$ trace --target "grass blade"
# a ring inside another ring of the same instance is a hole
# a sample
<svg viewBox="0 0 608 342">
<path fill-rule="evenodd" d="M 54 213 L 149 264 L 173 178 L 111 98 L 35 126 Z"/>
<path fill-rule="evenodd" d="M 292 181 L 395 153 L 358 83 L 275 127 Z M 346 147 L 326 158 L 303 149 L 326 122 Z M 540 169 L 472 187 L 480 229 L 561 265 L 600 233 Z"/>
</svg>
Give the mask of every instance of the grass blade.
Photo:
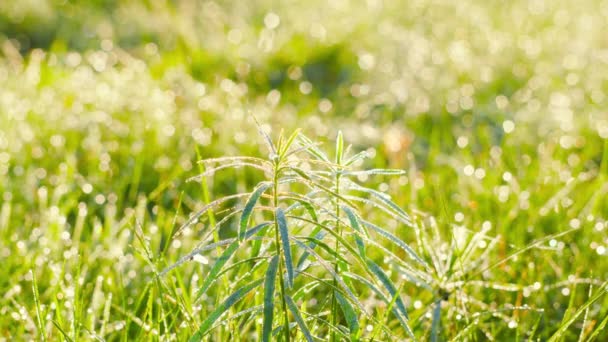
<svg viewBox="0 0 608 342">
<path fill-rule="evenodd" d="M 273 317 L 274 309 L 274 302 L 275 280 L 279 261 L 278 256 L 275 255 L 270 262 L 266 273 L 264 287 L 264 306 L 263 313 L 264 311 L 263 326 L 262 341 L 266 342 L 269 341 L 272 330 Z"/>
<path fill-rule="evenodd" d="M 314 248 L 318 246 L 324 250 L 329 254 L 337 259 L 341 262 L 347 265 L 351 265 L 350 264 L 344 257 L 340 255 L 340 253 L 325 243 L 318 239 L 311 237 L 303 237 L 302 239 L 310 241 L 312 243 L 309 243 L 309 247 Z"/>
<path fill-rule="evenodd" d="M 37 322 L 40 337 L 41 341 L 46 341 L 46 335 L 44 330 L 43 317 L 39 297 L 39 293 L 36 278 L 33 270 L 29 270 L 32 277 L 32 289 L 34 297 L 34 300 L 36 308 L 37 319 L 36 324 Z"/>
<path fill-rule="evenodd" d="M 294 141 L 300 133 L 301 129 L 298 128 L 293 132 L 282 147 L 281 146 L 280 157 L 282 158 L 286 155 Z"/>
<path fill-rule="evenodd" d="M 313 229 L 313 230 L 310 236 L 314 238 L 314 240 L 307 245 L 311 248 L 313 249 L 317 246 L 316 245 L 315 241 L 323 239 L 327 232 L 321 231 L 321 227 L 317 226 Z M 296 265 L 296 273 L 302 272 L 307 266 L 306 262 L 309 255 L 308 251 L 304 251 L 301 255 Z"/>
<path fill-rule="evenodd" d="M 343 153 L 344 148 L 343 135 L 341 131 L 339 131 L 336 140 L 336 154 L 335 163 L 339 165 L 341 165 Z"/>
<path fill-rule="evenodd" d="M 359 250 L 359 252 L 362 258 L 365 258 L 366 253 L 365 252 L 365 245 L 359 234 L 364 232 L 360 225 L 358 217 L 355 214 L 350 208 L 346 206 L 342 206 L 343 211 L 347 214 L 351 226 L 356 232 L 354 236 L 356 244 Z"/>
<path fill-rule="evenodd" d="M 303 146 L 308 146 L 307 151 L 313 156 L 325 162 L 330 163 L 329 159 L 325 153 L 318 148 L 317 147 L 314 142 L 304 135 L 299 133 L 298 137 L 301 142 Z"/>
<path fill-rule="evenodd" d="M 342 294 L 337 291 L 333 291 L 341 308 L 348 325 L 350 332 L 352 342 L 353 341 L 358 341 L 359 327 L 359 323 L 358 318 L 355 312 L 353 307 L 351 305 Z"/>
<path fill-rule="evenodd" d="M 431 327 L 431 338 L 430 338 L 432 342 L 436 342 L 438 341 L 440 325 L 441 303 L 442 299 L 439 299 L 435 301 L 435 306 L 433 310 L 433 315 Z"/>
<path fill-rule="evenodd" d="M 344 165 L 345 167 L 349 166 L 358 161 L 369 157 L 369 153 L 366 151 L 362 151 L 354 155 L 345 162 Z"/>
<path fill-rule="evenodd" d="M 215 321 L 231 307 L 240 300 L 252 290 L 263 282 L 263 279 L 259 279 L 238 289 L 233 293 L 212 312 L 207 317 L 203 322 L 196 333 L 188 340 L 191 342 L 200 342 L 205 335 L 212 326 Z"/>
<path fill-rule="evenodd" d="M 604 332 L 604 330 L 606 326 L 608 323 L 608 315 L 606 315 L 599 325 L 596 327 L 589 337 L 587 341 L 589 342 L 594 341 L 601 332 Z"/>
<path fill-rule="evenodd" d="M 261 125 L 258 121 L 256 117 L 250 112 L 249 114 L 253 119 L 258 129 L 259 134 L 263 137 L 271 153 L 275 155 L 277 154 L 277 150 L 275 146 L 267 132 L 263 130 Z"/>
<path fill-rule="evenodd" d="M 428 266 L 421 257 L 419 257 L 415 251 L 404 242 L 400 239 L 394 235 L 378 226 L 372 223 L 367 221 L 361 220 L 363 224 L 389 240 L 405 251 L 408 255 L 426 268 L 428 268 Z"/>
<path fill-rule="evenodd" d="M 249 220 L 249 219 L 258 200 L 265 191 L 273 185 L 269 182 L 261 182 L 258 186 L 251 194 L 251 195 L 248 199 L 241 215 L 238 235 L 239 243 L 243 240 L 244 236 Z"/>
<path fill-rule="evenodd" d="M 390 176 L 403 175 L 406 173 L 404 170 L 396 169 L 368 169 L 370 170 L 352 171 L 346 171 L 343 173 L 344 175 L 355 176 L 376 175 L 386 175 Z"/>
<path fill-rule="evenodd" d="M 287 284 L 289 288 L 293 288 L 294 273 L 293 264 L 290 245 L 289 240 L 289 236 L 287 222 L 283 209 L 277 207 L 276 214 L 279 232 L 280 234 L 287 273 Z"/>
<path fill-rule="evenodd" d="M 607 290 L 608 281 L 602 284 L 602 285 L 593 297 L 591 298 L 578 309 L 567 321 L 563 323 L 550 339 L 548 340 L 549 342 L 558 341 L 562 338 L 563 335 L 566 331 L 585 310 L 598 300 L 605 294 L 606 294 Z"/>
<path fill-rule="evenodd" d="M 289 295 L 285 295 L 286 303 L 293 316 L 305 337 L 308 342 L 315 342 L 312 335 L 305 322 L 300 314 L 299 310 L 293 300 Z"/>
<path fill-rule="evenodd" d="M 73 339 L 69 337 L 69 336 L 60 325 L 57 321 L 53 320 L 52 321 L 53 325 L 58 329 L 64 339 L 69 342 L 73 342 Z"/>
<path fill-rule="evenodd" d="M 195 300 L 196 301 L 204 294 L 212 283 L 217 279 L 219 274 L 223 267 L 226 263 L 232 256 L 239 246 L 238 242 L 234 242 L 228 246 L 214 264 L 209 272 L 205 278 L 203 283 L 196 295 Z"/>
<path fill-rule="evenodd" d="M 308 251 L 309 255 L 313 256 L 322 267 L 335 279 L 345 292 L 348 296 L 358 307 L 362 312 L 366 313 L 365 308 L 361 302 L 357 298 L 352 291 L 341 277 L 334 271 L 333 267 L 329 264 L 313 250 L 305 244 L 301 242 L 296 240 L 296 244 L 301 248 Z"/>
<path fill-rule="evenodd" d="M 409 318 L 404 304 L 395 286 L 390 279 L 386 274 L 377 264 L 370 260 L 368 260 L 368 267 L 372 272 L 380 281 L 387 290 L 392 297 L 395 302 L 395 306 L 391 309 L 406 332 L 414 339 L 416 339 L 412 331 L 407 322 Z"/>
</svg>

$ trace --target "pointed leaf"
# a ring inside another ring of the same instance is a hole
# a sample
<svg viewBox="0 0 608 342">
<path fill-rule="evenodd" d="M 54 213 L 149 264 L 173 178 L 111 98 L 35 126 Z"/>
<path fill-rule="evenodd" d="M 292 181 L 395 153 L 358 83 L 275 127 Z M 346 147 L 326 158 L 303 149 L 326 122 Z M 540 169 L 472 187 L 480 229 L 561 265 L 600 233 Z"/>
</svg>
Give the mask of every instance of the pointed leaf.
<svg viewBox="0 0 608 342">
<path fill-rule="evenodd" d="M 238 248 L 239 246 L 238 242 L 235 241 L 227 247 L 221 255 L 214 264 L 209 272 L 205 278 L 195 298 L 198 300 L 219 277 L 220 273 L 227 262 L 232 256 Z M 262 229 L 270 224 L 269 222 L 265 222 L 258 225 L 248 230 L 245 234 L 245 239 L 248 239 Z"/>
<path fill-rule="evenodd" d="M 251 194 L 251 195 L 247 201 L 245 206 L 241 215 L 238 237 L 239 241 L 242 241 L 248 224 L 249 219 L 258 200 L 266 190 L 272 186 L 272 183 L 268 182 L 262 182 Z"/>
<path fill-rule="evenodd" d="M 282 146 L 281 151 L 280 153 L 281 157 L 285 156 L 291 146 L 296 138 L 299 134 L 301 130 L 301 129 L 298 128 L 293 132 L 287 140 L 285 144 L 285 145 Z"/>
<path fill-rule="evenodd" d="M 335 290 L 334 293 L 343 313 L 349 328 L 351 336 L 351 340 L 358 340 L 359 324 L 357 315 L 354 310 L 354 309 L 351 305 L 341 293 Z"/>
<path fill-rule="evenodd" d="M 200 342 L 205 335 L 212 326 L 215 321 L 219 318 L 231 307 L 237 302 L 239 301 L 252 290 L 263 282 L 263 279 L 259 279 L 238 289 L 233 293 L 212 312 L 207 317 L 203 322 L 196 333 L 188 340 L 191 342 Z"/>
<path fill-rule="evenodd" d="M 370 170 L 352 171 L 346 171 L 342 174 L 354 176 L 367 175 L 403 175 L 406 173 L 404 170 L 396 169 L 368 169 Z"/>
<path fill-rule="evenodd" d="M 349 166 L 358 161 L 369 157 L 369 153 L 366 151 L 362 151 L 349 158 L 344 164 L 344 166 Z"/>
<path fill-rule="evenodd" d="M 276 155 L 277 154 L 277 150 L 270 137 L 267 132 L 264 131 L 261 126 L 256 117 L 250 112 L 251 117 L 253 118 L 255 122 L 258 129 L 259 134 L 263 136 L 272 155 Z"/>
<path fill-rule="evenodd" d="M 287 284 L 289 288 L 293 287 L 294 272 L 293 267 L 293 263 L 291 254 L 291 250 L 289 240 L 289 236 L 287 222 L 283 209 L 277 207 L 276 214 L 277 222 L 282 244 L 283 252 L 287 273 Z"/>
<path fill-rule="evenodd" d="M 395 286 L 388 276 L 377 264 L 370 260 L 368 260 L 368 265 L 370 269 L 387 290 L 391 296 L 399 296 L 399 295 Z M 404 317 L 408 318 L 408 315 L 404 303 L 399 297 L 396 301 L 396 305 L 399 310 L 404 316 Z"/>
<path fill-rule="evenodd" d="M 262 341 L 266 342 L 270 340 L 270 336 L 272 329 L 273 318 L 274 308 L 274 301 L 275 281 L 279 258 L 275 255 L 270 262 L 267 270 L 266 275 L 264 287 L 264 309 L 263 328 Z"/>
<path fill-rule="evenodd" d="M 341 165 L 343 153 L 344 146 L 343 139 L 343 135 L 341 131 L 339 131 L 336 140 L 336 154 L 335 163 L 339 165 Z"/>
<path fill-rule="evenodd" d="M 314 142 L 304 135 L 300 133 L 298 137 L 300 141 L 301 140 L 303 146 L 308 146 L 307 151 L 312 155 L 320 160 L 330 163 L 329 159 L 326 154 L 317 147 Z"/>
<path fill-rule="evenodd" d="M 345 282 L 340 275 L 335 272 L 333 267 L 325 260 L 321 257 L 313 250 L 305 244 L 301 242 L 296 240 L 295 243 L 301 248 L 307 251 L 310 255 L 314 257 L 321 266 L 337 281 L 340 286 L 348 296 L 358 307 L 362 312 L 366 313 L 365 308 L 361 302 L 357 298 Z"/>
<path fill-rule="evenodd" d="M 356 230 L 355 237 L 355 241 L 359 250 L 360 255 L 364 258 L 366 254 L 365 253 L 365 246 L 363 241 L 359 234 L 364 233 L 359 223 L 358 219 L 354 213 L 350 208 L 346 206 L 342 206 L 343 211 L 347 214 L 349 220 L 352 228 Z"/>
<path fill-rule="evenodd" d="M 211 269 L 205 278 L 201 287 L 198 291 L 194 300 L 198 300 L 207 290 L 212 283 L 217 279 L 219 274 L 223 267 L 226 263 L 232 256 L 239 246 L 238 242 L 234 242 L 228 246 L 217 260 L 213 265 Z"/>
<path fill-rule="evenodd" d="M 296 271 L 297 273 L 301 272 L 305 269 L 306 265 L 305 263 L 309 255 L 308 251 L 304 251 L 301 255 L 296 265 Z M 317 240 L 321 240 L 326 234 L 326 232 L 322 231 L 320 226 L 316 226 L 313 230 L 311 234 L 311 237 L 313 237 Z M 309 243 L 308 246 L 313 249 L 317 246 L 313 239 L 312 242 Z"/>
<path fill-rule="evenodd" d="M 438 340 L 440 326 L 441 310 L 441 299 L 439 299 L 435 301 L 435 306 L 433 310 L 433 315 L 431 327 L 431 342 L 437 342 Z"/>
<path fill-rule="evenodd" d="M 428 266 L 415 252 L 415 251 L 399 238 L 389 232 L 374 224 L 367 221 L 361 220 L 362 223 L 376 232 L 394 243 L 402 249 L 412 258 L 427 268 Z"/>
<path fill-rule="evenodd" d="M 301 315 L 296 305 L 293 301 L 293 300 L 289 295 L 285 295 L 284 299 L 285 298 L 287 306 L 292 313 L 293 316 L 305 337 L 307 341 L 308 342 L 314 342 L 314 341 L 313 337 Z"/>
<path fill-rule="evenodd" d="M 312 242 L 313 246 L 312 248 L 319 246 L 329 254 L 337 259 L 343 263 L 347 265 L 351 265 L 350 264 L 344 257 L 340 255 L 340 253 L 333 248 L 328 245 L 320 240 L 312 237 L 303 237 L 304 240 L 307 240 Z"/>
</svg>

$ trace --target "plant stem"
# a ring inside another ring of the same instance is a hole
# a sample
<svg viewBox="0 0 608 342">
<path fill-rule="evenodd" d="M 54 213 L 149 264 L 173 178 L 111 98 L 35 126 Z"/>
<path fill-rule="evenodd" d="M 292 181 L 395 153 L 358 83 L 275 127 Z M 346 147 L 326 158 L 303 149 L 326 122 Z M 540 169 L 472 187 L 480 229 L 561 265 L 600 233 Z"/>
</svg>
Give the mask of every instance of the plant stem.
<svg viewBox="0 0 608 342">
<path fill-rule="evenodd" d="M 336 299 L 335 290 L 332 291 L 331 316 L 331 323 L 335 328 L 337 321 L 337 304 Z M 336 219 L 335 228 L 340 237 L 342 237 L 342 231 L 339 220 L 340 214 L 340 202 L 339 198 L 335 198 L 335 211 Z M 340 195 L 340 172 L 337 172 L 335 178 L 336 194 Z M 334 270 L 337 275 L 339 274 L 338 259 L 334 257 Z M 330 341 L 335 342 L 337 337 L 335 331 L 332 330 L 331 337 Z M 335 250 L 337 254 L 338 252 L 339 245 L 337 238 L 335 244 Z M 334 290 L 338 285 L 336 280 L 334 277 L 333 284 Z"/>
<path fill-rule="evenodd" d="M 284 316 L 284 321 L 285 341 L 288 342 L 290 341 L 289 323 L 288 314 L 285 297 L 285 292 L 283 278 L 283 258 L 280 257 L 281 253 L 281 247 L 279 234 L 278 221 L 276 213 L 276 209 L 278 208 L 278 186 L 279 166 L 280 162 L 277 160 L 274 164 L 273 191 L 274 220 L 275 230 L 275 244 L 277 252 L 277 255 L 279 255 L 279 277 L 277 277 L 280 285 L 282 307 Z"/>
</svg>

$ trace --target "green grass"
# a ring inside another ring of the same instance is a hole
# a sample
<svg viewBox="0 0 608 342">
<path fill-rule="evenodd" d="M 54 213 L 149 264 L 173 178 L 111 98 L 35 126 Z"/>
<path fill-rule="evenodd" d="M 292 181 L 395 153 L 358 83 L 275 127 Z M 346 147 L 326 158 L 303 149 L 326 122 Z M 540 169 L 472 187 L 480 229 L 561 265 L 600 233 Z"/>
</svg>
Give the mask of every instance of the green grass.
<svg viewBox="0 0 608 342">
<path fill-rule="evenodd" d="M 256 0 L 248 6 L 196 1 L 78 1 L 0 2 L 0 261 L 0 340 L 164 340 L 429 340 L 433 341 L 532 340 L 606 340 L 607 309 L 608 117 L 606 113 L 605 8 L 593 2 L 427 2 L 295 3 L 276 5 Z"/>
</svg>

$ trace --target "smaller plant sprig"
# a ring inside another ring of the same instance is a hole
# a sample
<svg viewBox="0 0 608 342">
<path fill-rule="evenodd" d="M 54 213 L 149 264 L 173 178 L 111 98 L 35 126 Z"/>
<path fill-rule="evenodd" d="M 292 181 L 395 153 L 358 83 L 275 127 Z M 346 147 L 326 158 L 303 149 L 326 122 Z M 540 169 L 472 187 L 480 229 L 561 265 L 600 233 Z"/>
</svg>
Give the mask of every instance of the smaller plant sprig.
<svg viewBox="0 0 608 342">
<path fill-rule="evenodd" d="M 175 236 L 206 216 L 211 209 L 219 220 L 205 231 L 198 246 L 160 274 L 165 274 L 200 254 L 212 253 L 220 248 L 221 252 L 205 275 L 195 295 L 197 301 L 214 289 L 216 296 L 227 291 L 232 291 L 208 313 L 190 340 L 199 341 L 230 320 L 238 320 L 238 327 L 254 327 L 262 341 L 268 341 L 273 337 L 287 342 L 299 337 L 309 341 L 321 339 L 358 341 L 369 333 L 362 327 L 365 321 L 373 323 L 388 338 L 415 337 L 410 326 L 406 306 L 389 274 L 372 256 L 381 254 L 387 249 L 375 241 L 381 237 L 408 256 L 399 262 L 412 270 L 429 268 L 410 246 L 386 229 L 367 220 L 368 213 L 380 213 L 406 227 L 415 228 L 408 214 L 391 200 L 389 195 L 357 183 L 357 178 L 375 175 L 393 176 L 404 174 L 402 170 L 382 169 L 358 170 L 354 167 L 367 157 L 367 152 L 362 152 L 349 156 L 350 147 L 345 148 L 342 133 L 337 134 L 334 162 L 316 144 L 298 130 L 287 137 L 281 133 L 276 143 L 260 128 L 270 153 L 267 159 L 246 156 L 213 158 L 201 161 L 206 171 L 190 180 L 202 180 L 220 170 L 237 167 L 249 167 L 262 171 L 266 177 L 251 192 L 225 196 L 206 205 L 188 219 L 177 232 Z M 401 327 L 402 333 L 392 327 L 393 321 L 377 306 L 378 301 L 365 301 L 358 289 L 372 292 L 383 303 Z M 235 236 L 222 240 L 213 239 L 219 229 L 234 222 L 236 226 Z M 213 288 L 216 281 L 225 274 L 231 280 L 231 289 Z M 232 200 L 244 200 L 244 206 L 221 208 Z M 324 299 L 309 302 L 309 295 Z M 376 316 L 365 308 L 375 308 Z M 248 329 L 239 329 L 244 335 Z"/>
</svg>

